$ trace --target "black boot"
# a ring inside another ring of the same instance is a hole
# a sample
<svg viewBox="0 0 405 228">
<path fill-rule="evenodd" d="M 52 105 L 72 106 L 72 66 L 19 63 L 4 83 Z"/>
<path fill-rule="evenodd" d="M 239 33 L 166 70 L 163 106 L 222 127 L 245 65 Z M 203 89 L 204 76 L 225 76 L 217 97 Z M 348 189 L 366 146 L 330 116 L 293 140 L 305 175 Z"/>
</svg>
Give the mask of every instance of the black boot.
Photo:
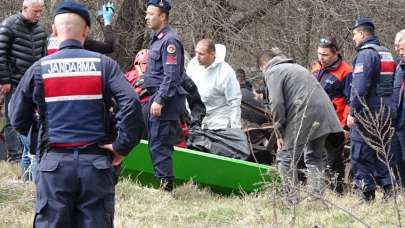
<svg viewBox="0 0 405 228">
<path fill-rule="evenodd" d="M 337 180 L 336 184 L 335 184 L 333 189 L 335 193 L 339 195 L 339 196 L 343 196 L 344 194 L 344 185 L 343 181 L 339 180 Z"/>
<path fill-rule="evenodd" d="M 394 196 L 393 188 L 392 185 L 388 185 L 383 187 L 384 192 L 383 196 L 383 200 L 387 201 L 388 200 Z"/>
<path fill-rule="evenodd" d="M 173 190 L 173 181 L 169 179 L 160 179 L 160 187 L 159 185 L 160 190 L 168 192 L 172 192 Z"/>
<path fill-rule="evenodd" d="M 374 200 L 375 200 L 375 190 L 369 190 L 367 191 L 363 191 L 363 193 L 361 201 L 364 202 L 368 203 Z"/>
<path fill-rule="evenodd" d="M 329 170 L 329 173 L 326 174 L 328 175 L 327 177 L 329 180 L 330 184 L 329 184 L 330 189 L 336 193 L 337 195 L 342 196 L 344 195 L 344 176 L 340 173 Z"/>
</svg>

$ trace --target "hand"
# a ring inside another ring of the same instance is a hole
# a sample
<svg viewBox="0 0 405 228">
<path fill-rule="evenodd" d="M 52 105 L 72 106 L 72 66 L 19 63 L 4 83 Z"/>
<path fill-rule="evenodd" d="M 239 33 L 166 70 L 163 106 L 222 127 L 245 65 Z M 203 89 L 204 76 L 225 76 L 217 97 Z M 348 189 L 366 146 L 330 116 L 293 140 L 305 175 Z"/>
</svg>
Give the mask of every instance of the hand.
<svg viewBox="0 0 405 228">
<path fill-rule="evenodd" d="M 4 85 L 0 85 L 0 95 L 5 95 L 5 94 L 10 92 L 11 90 L 11 84 L 2 84 Z"/>
<path fill-rule="evenodd" d="M 153 102 L 150 108 L 150 115 L 153 117 L 159 117 L 161 116 L 161 112 L 163 107 L 161 104 L 154 102 Z"/>
<path fill-rule="evenodd" d="M 344 143 L 347 144 L 350 142 L 350 131 L 344 130 Z"/>
<path fill-rule="evenodd" d="M 355 123 L 355 118 L 350 115 L 347 117 L 347 125 L 349 128 L 353 128 Z"/>
<path fill-rule="evenodd" d="M 115 152 L 112 146 L 112 144 L 106 144 L 104 145 L 99 145 L 100 148 L 108 150 L 112 153 L 113 157 L 112 165 L 115 166 L 119 166 L 117 165 L 121 164 L 122 160 L 123 160 L 123 156 L 119 155 L 116 151 Z"/>
<path fill-rule="evenodd" d="M 114 8 L 113 3 L 110 2 L 105 5 L 102 6 L 102 14 L 105 26 L 110 24 L 111 26 L 114 13 Z"/>
<path fill-rule="evenodd" d="M 278 138 L 277 141 L 277 147 L 279 151 L 284 145 L 284 142 L 282 138 Z"/>
</svg>

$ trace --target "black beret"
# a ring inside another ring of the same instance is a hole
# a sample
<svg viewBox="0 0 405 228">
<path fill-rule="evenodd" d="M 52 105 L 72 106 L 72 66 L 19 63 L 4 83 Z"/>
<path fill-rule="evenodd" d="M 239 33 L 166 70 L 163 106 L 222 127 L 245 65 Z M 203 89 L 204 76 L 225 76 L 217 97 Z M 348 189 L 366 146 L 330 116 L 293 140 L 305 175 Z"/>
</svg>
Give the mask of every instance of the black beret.
<svg viewBox="0 0 405 228">
<path fill-rule="evenodd" d="M 360 18 L 358 19 L 357 19 L 352 27 L 352 30 L 356 29 L 357 27 L 364 26 L 368 26 L 372 28 L 373 29 L 375 29 L 375 27 L 373 23 L 370 19 L 366 18 Z"/>
<path fill-rule="evenodd" d="M 91 23 L 90 15 L 88 10 L 87 7 L 80 3 L 72 1 L 66 1 L 68 2 L 63 2 L 58 5 L 55 9 L 54 17 L 55 15 L 66 13 L 74 13 L 80 16 L 85 20 L 87 25 L 90 27 Z"/>
<path fill-rule="evenodd" d="M 170 1 L 168 0 L 148 0 L 148 1 L 147 5 L 150 6 L 148 5 L 153 5 L 161 8 L 163 11 L 168 13 L 171 9 Z"/>
</svg>

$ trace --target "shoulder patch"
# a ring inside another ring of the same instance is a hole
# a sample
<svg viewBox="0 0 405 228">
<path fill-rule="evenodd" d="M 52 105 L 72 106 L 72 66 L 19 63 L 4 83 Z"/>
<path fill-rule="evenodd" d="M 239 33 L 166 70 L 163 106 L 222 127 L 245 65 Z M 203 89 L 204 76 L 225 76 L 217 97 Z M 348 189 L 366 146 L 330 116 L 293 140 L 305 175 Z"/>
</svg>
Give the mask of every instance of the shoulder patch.
<svg viewBox="0 0 405 228">
<path fill-rule="evenodd" d="M 167 47 L 167 52 L 170 54 L 174 54 L 176 51 L 176 46 L 173 44 L 169 44 Z"/>
<path fill-rule="evenodd" d="M 169 55 L 168 55 L 166 60 L 166 64 L 170 65 L 174 65 L 177 64 L 177 56 L 172 54 L 171 54 Z"/>
</svg>

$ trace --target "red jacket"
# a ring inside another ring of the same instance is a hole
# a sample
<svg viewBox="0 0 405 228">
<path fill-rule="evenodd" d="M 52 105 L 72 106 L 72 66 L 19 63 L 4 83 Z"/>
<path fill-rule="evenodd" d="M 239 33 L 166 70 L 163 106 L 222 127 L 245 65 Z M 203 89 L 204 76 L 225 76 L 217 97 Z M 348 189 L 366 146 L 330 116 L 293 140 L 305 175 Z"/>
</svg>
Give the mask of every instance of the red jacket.
<svg viewBox="0 0 405 228">
<path fill-rule="evenodd" d="M 145 64 L 144 67 L 141 65 L 134 65 L 134 66 L 130 71 L 125 74 L 126 79 L 128 80 L 133 87 L 135 91 L 139 96 L 142 104 L 146 104 L 148 101 L 150 96 L 147 94 L 146 90 L 142 88 L 142 86 L 144 79 L 144 74 L 146 66 Z"/>
<path fill-rule="evenodd" d="M 342 127 L 345 127 L 348 114 L 349 114 L 350 88 L 350 84 L 352 71 L 352 67 L 346 62 L 339 58 L 336 62 L 331 65 L 327 67 L 322 66 L 319 61 L 312 65 L 312 73 L 314 77 L 318 80 L 330 98 L 334 106 L 339 120 Z"/>
</svg>

